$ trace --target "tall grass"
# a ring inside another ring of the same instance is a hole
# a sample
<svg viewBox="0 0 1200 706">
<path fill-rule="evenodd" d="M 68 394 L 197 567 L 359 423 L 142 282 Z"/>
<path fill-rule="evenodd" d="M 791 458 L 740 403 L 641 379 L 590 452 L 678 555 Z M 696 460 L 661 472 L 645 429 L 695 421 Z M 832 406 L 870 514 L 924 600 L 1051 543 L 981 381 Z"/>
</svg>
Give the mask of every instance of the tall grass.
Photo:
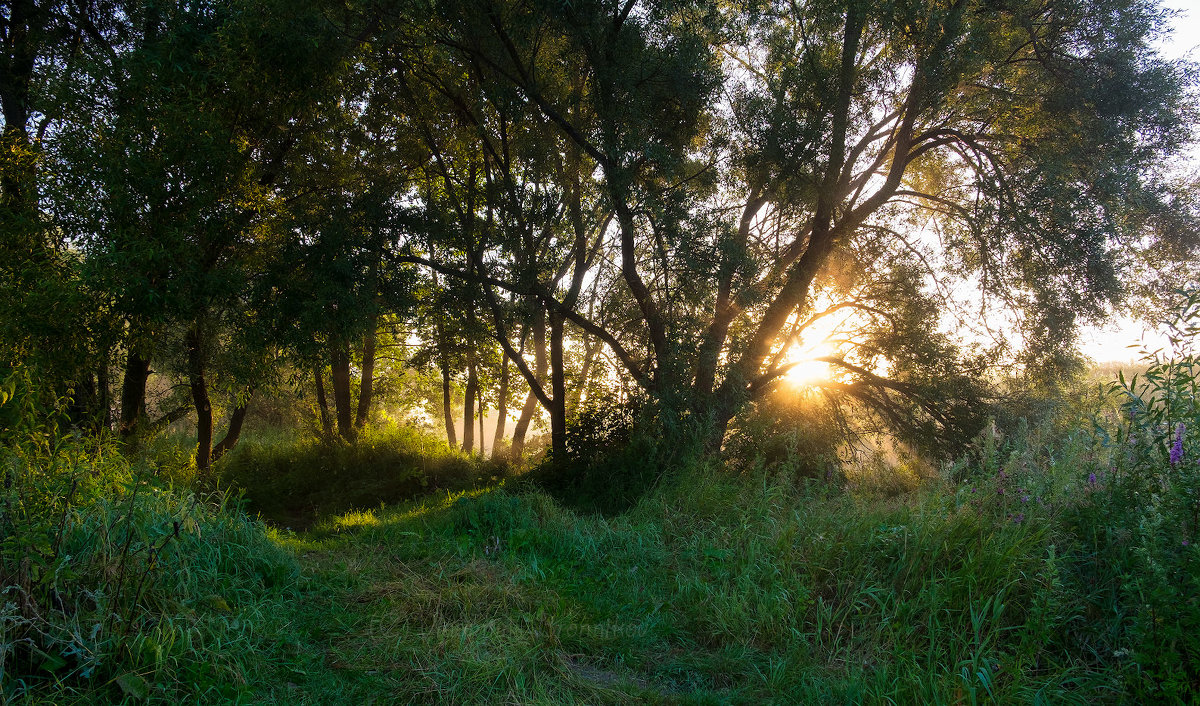
<svg viewBox="0 0 1200 706">
<path fill-rule="evenodd" d="M 10 405 L 0 448 L 0 664 L 0 700 L 13 703 L 154 701 L 167 703 L 231 700 L 246 692 L 255 666 L 267 652 L 256 627 L 293 589 L 298 566 L 293 558 L 268 539 L 262 528 L 220 494 L 201 495 L 165 484 L 150 465 L 128 463 L 110 443 L 58 430 L 56 402 L 43 400 L 32 377 L 19 370 L 8 378 L 4 406 Z"/>
<path fill-rule="evenodd" d="M 510 473 L 508 465 L 451 449 L 441 438 L 412 427 L 393 424 L 365 430 L 354 443 L 275 434 L 251 436 L 225 457 L 219 466 L 219 482 L 245 494 L 250 510 L 281 526 L 303 529 L 323 516 L 399 502 L 437 490 L 464 490 L 495 483 Z"/>
</svg>

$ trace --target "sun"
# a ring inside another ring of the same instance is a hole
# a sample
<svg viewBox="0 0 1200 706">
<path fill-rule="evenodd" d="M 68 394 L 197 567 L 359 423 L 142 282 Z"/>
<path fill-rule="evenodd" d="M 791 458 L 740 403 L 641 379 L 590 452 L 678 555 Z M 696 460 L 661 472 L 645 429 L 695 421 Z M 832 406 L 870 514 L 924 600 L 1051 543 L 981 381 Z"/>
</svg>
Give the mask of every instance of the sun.
<svg viewBox="0 0 1200 706">
<path fill-rule="evenodd" d="M 831 379 L 832 375 L 832 369 L 829 363 L 806 356 L 807 359 L 801 359 L 785 374 L 784 378 L 791 387 L 798 389 L 816 386 Z"/>
</svg>

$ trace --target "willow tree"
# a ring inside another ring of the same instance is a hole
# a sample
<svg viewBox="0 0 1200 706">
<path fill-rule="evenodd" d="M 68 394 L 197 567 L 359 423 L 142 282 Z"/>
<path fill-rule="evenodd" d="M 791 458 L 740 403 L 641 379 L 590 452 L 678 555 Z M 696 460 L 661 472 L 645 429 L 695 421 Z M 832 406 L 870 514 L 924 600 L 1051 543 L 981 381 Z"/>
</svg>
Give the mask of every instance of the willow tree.
<svg viewBox="0 0 1200 706">
<path fill-rule="evenodd" d="M 1187 141 L 1187 66 L 1159 60 L 1150 44 L 1165 18 L 1154 6 L 1132 0 L 869 2 L 858 1 L 768 2 L 725 8 L 687 0 L 561 3 L 462 0 L 433 4 L 423 31 L 428 42 L 458 53 L 473 72 L 508 90 L 489 99 L 519 103 L 553 128 L 586 159 L 615 216 L 612 258 L 621 273 L 607 297 L 631 303 L 637 326 L 614 330 L 600 326 L 565 298 L 510 279 L 491 284 L 538 297 L 585 330 L 595 330 L 632 377 L 657 396 L 682 395 L 717 444 L 738 409 L 769 391 L 791 364 L 785 351 L 827 307 L 821 293 L 838 294 L 849 277 L 860 289 L 843 304 L 866 313 L 874 332 L 828 362 L 842 370 L 840 392 L 899 414 L 898 398 L 912 399 L 932 430 L 952 433 L 970 421 L 939 413 L 934 391 L 981 381 L 983 373 L 951 339 L 937 333 L 950 290 L 967 283 L 991 311 L 1007 312 L 1024 343 L 1014 358 L 1052 377 L 1079 321 L 1096 318 L 1127 289 L 1122 274 L 1132 250 L 1180 235 L 1153 227 L 1172 208 L 1160 167 Z"/>
</svg>

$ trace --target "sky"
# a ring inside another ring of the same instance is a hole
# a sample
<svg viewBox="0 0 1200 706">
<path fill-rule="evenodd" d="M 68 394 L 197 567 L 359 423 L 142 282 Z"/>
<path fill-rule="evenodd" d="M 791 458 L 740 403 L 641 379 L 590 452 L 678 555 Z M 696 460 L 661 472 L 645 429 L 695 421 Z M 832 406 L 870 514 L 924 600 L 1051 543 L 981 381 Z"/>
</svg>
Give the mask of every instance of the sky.
<svg viewBox="0 0 1200 706">
<path fill-rule="evenodd" d="M 1104 327 L 1087 327 L 1082 331 L 1080 340 L 1083 353 L 1098 362 L 1127 362 L 1137 358 L 1136 351 L 1128 346 L 1144 341 L 1155 347 L 1165 347 L 1166 342 L 1161 333 L 1141 323 L 1122 318 L 1117 318 Z M 1168 0 L 1162 3 L 1163 7 L 1178 11 L 1173 23 L 1173 31 L 1169 39 L 1160 44 L 1160 51 L 1167 59 L 1188 58 L 1194 61 L 1200 61 L 1200 0 Z"/>
</svg>

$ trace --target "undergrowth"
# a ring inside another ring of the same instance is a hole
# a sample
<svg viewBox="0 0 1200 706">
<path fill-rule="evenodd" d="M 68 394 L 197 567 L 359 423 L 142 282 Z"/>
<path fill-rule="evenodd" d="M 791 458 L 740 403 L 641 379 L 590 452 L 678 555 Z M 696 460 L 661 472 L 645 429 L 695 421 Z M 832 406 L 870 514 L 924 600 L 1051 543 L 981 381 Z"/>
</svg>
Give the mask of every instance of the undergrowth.
<svg viewBox="0 0 1200 706">
<path fill-rule="evenodd" d="M 280 526 L 302 529 L 308 527 L 320 517 L 404 501 L 437 490 L 461 491 L 495 483 L 510 473 L 508 465 L 457 451 L 433 435 L 414 428 L 394 425 L 365 430 L 353 444 L 336 439 L 293 438 L 277 435 L 247 439 L 223 458 L 218 468 L 220 482 L 244 493 L 251 511 Z"/>
<path fill-rule="evenodd" d="M 0 492 L 0 699 L 11 703 L 156 701 L 163 703 L 232 701 L 245 696 L 268 647 L 256 627 L 293 589 L 298 566 L 294 558 L 268 539 L 261 525 L 249 519 L 224 493 L 199 494 L 165 484 L 148 465 L 130 464 L 110 443 L 59 430 L 56 425 L 60 404 L 42 397 L 29 371 L 14 371 L 3 381 L 2 410 L 5 414 L 0 460 L 4 488 Z"/>
</svg>

